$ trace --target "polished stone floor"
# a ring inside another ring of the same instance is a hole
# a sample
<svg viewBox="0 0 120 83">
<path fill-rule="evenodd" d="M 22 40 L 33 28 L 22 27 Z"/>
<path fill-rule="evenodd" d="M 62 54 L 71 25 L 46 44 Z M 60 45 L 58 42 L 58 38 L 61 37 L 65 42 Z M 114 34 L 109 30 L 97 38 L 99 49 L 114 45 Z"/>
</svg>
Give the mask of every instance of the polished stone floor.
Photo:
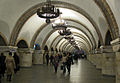
<svg viewBox="0 0 120 83">
<path fill-rule="evenodd" d="M 78 60 L 73 66 L 72 64 L 71 72 L 70 76 L 67 72 L 65 73 L 67 74 L 63 75 L 61 69 L 60 71 L 60 67 L 55 75 L 54 71 L 53 66 L 39 65 L 33 65 L 32 68 L 21 68 L 21 70 L 15 75 L 14 76 L 14 77 L 10 83 L 110 83 L 115 83 L 115 77 L 107 76 L 103 76 L 101 73 L 101 71 L 96 69 L 95 66 L 92 65 L 89 61 L 85 60 Z M 6 77 L 4 78 L 2 78 L 2 83 L 9 83 L 9 82 L 6 81 Z"/>
</svg>

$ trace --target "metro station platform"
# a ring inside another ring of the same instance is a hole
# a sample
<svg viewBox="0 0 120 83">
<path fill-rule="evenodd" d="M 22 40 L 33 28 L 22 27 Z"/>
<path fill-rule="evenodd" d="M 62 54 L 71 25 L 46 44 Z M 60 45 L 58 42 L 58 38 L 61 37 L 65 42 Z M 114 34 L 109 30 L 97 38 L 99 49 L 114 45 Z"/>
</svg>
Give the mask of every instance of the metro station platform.
<svg viewBox="0 0 120 83">
<path fill-rule="evenodd" d="M 61 71 L 59 66 L 58 71 L 55 75 L 54 70 L 54 69 L 52 65 L 46 66 L 45 64 L 43 65 L 34 65 L 30 68 L 21 68 L 21 70 L 14 75 L 14 77 L 11 82 L 7 82 L 6 79 L 6 75 L 3 79 L 2 77 L 2 83 L 115 83 L 115 77 L 110 76 L 106 76 L 102 75 L 100 70 L 96 69 L 95 66 L 94 66 L 87 60 L 85 60 L 81 59 L 83 60 L 79 60 L 73 63 L 75 64 L 73 66 L 72 64 L 70 76 L 67 72 L 65 73 L 67 74 L 63 75 L 62 70 Z"/>
</svg>

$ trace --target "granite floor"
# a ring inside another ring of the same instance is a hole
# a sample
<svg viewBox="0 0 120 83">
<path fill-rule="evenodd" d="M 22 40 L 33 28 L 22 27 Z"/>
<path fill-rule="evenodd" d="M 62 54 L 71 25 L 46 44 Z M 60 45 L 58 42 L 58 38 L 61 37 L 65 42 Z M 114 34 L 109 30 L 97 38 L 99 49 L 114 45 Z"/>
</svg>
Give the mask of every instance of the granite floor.
<svg viewBox="0 0 120 83">
<path fill-rule="evenodd" d="M 79 60 L 73 63 L 75 63 L 76 64 L 72 65 L 71 72 L 70 76 L 66 71 L 66 73 L 64 76 L 61 70 L 60 71 L 60 67 L 59 66 L 58 71 L 55 75 L 54 70 L 52 65 L 47 66 L 45 65 L 33 65 L 32 68 L 21 68 L 21 70 L 15 75 L 14 76 L 11 82 L 10 83 L 115 83 L 115 77 L 107 76 L 103 76 L 101 73 L 101 71 L 96 69 L 95 66 L 92 65 L 89 61 L 85 60 Z M 6 77 L 5 77 L 3 78 L 2 79 L 2 83 L 9 83 L 9 82 L 6 81 Z"/>
</svg>

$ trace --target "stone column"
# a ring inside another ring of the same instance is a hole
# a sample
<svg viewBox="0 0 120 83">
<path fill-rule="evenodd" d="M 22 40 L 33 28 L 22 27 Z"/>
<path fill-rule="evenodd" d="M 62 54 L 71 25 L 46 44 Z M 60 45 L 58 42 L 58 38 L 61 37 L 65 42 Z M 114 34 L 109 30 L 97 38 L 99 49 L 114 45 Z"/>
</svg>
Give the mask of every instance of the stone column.
<svg viewBox="0 0 120 83">
<path fill-rule="evenodd" d="M 94 54 L 95 56 L 94 48 L 91 52 L 90 59 L 91 59 L 91 63 L 94 65 L 95 65 Z"/>
<path fill-rule="evenodd" d="M 92 49 L 87 56 L 87 58 L 93 65 L 94 63 L 94 53 Z"/>
<path fill-rule="evenodd" d="M 91 50 L 91 51 L 88 56 L 89 61 L 94 65 L 96 65 L 96 57 L 95 50 Z"/>
<path fill-rule="evenodd" d="M 116 57 L 115 59 L 116 63 L 116 68 L 115 66 L 116 70 L 116 83 L 120 83 L 120 38 L 118 38 L 114 40 L 111 42 L 113 49 L 114 53 L 115 51 Z"/>
<path fill-rule="evenodd" d="M 35 50 L 33 54 L 33 64 L 43 64 L 43 55 L 44 51 L 42 50 Z"/>
<path fill-rule="evenodd" d="M 102 63 L 103 57 L 101 53 L 96 53 L 96 57 L 97 55 L 96 59 L 97 63 L 96 61 L 96 68 L 98 69 L 102 69 Z"/>
<path fill-rule="evenodd" d="M 91 54 L 90 52 L 87 56 L 87 58 L 91 63 Z"/>
<path fill-rule="evenodd" d="M 96 65 L 96 53 L 95 53 L 93 54 L 92 55 L 92 61 L 93 65 L 97 66 Z"/>
<path fill-rule="evenodd" d="M 31 67 L 32 65 L 32 57 L 33 49 L 29 48 L 19 48 L 18 51 L 20 59 L 20 66 L 23 67 Z"/>
<path fill-rule="evenodd" d="M 102 66 L 102 74 L 104 75 L 108 75 L 115 76 L 115 54 L 112 49 L 112 46 L 103 46 L 101 47 L 103 55 Z"/>
<path fill-rule="evenodd" d="M 100 47 L 99 49 L 96 49 L 96 68 L 98 69 L 102 69 L 102 62 L 103 58 Z"/>
</svg>

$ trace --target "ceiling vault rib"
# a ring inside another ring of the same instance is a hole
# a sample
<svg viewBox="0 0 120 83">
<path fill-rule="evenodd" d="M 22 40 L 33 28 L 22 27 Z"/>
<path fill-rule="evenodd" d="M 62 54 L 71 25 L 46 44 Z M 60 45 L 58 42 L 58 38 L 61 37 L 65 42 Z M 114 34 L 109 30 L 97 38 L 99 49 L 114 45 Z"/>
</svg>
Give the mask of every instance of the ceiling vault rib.
<svg viewBox="0 0 120 83">
<path fill-rule="evenodd" d="M 56 31 L 56 30 L 53 29 L 50 33 L 49 32 L 43 41 L 41 48 L 42 47 L 43 49 L 48 39 L 52 33 Z M 91 42 L 92 42 L 90 37 L 88 36 L 86 32 L 85 32 L 79 28 L 76 29 L 78 29 L 84 33 L 88 38 Z M 95 45 L 96 47 L 96 44 L 94 40 Z M 77 27 L 71 26 L 75 28 Z M 34 40 L 33 44 L 35 42 Z"/>
<path fill-rule="evenodd" d="M 101 10 L 107 22 L 109 27 L 108 27 L 110 31 L 112 38 L 113 39 L 117 38 L 119 35 L 119 29 L 117 24 L 113 13 L 111 9 L 106 1 L 107 0 L 94 0 L 94 1 L 98 6 Z"/>
<path fill-rule="evenodd" d="M 90 49 L 92 49 L 89 42 L 88 41 L 82 34 L 76 33 L 74 31 L 74 36 L 77 36 L 83 39 L 86 43 L 88 43 Z M 60 35 L 56 37 L 53 41 L 50 46 L 50 48 L 53 47 L 54 42 L 56 41 L 59 36 L 60 38 Z M 61 36 L 61 38 L 57 43 L 55 46 L 56 48 L 59 43 L 63 38 Z M 79 35 L 77 35 L 77 34 L 78 34 Z"/>
</svg>

